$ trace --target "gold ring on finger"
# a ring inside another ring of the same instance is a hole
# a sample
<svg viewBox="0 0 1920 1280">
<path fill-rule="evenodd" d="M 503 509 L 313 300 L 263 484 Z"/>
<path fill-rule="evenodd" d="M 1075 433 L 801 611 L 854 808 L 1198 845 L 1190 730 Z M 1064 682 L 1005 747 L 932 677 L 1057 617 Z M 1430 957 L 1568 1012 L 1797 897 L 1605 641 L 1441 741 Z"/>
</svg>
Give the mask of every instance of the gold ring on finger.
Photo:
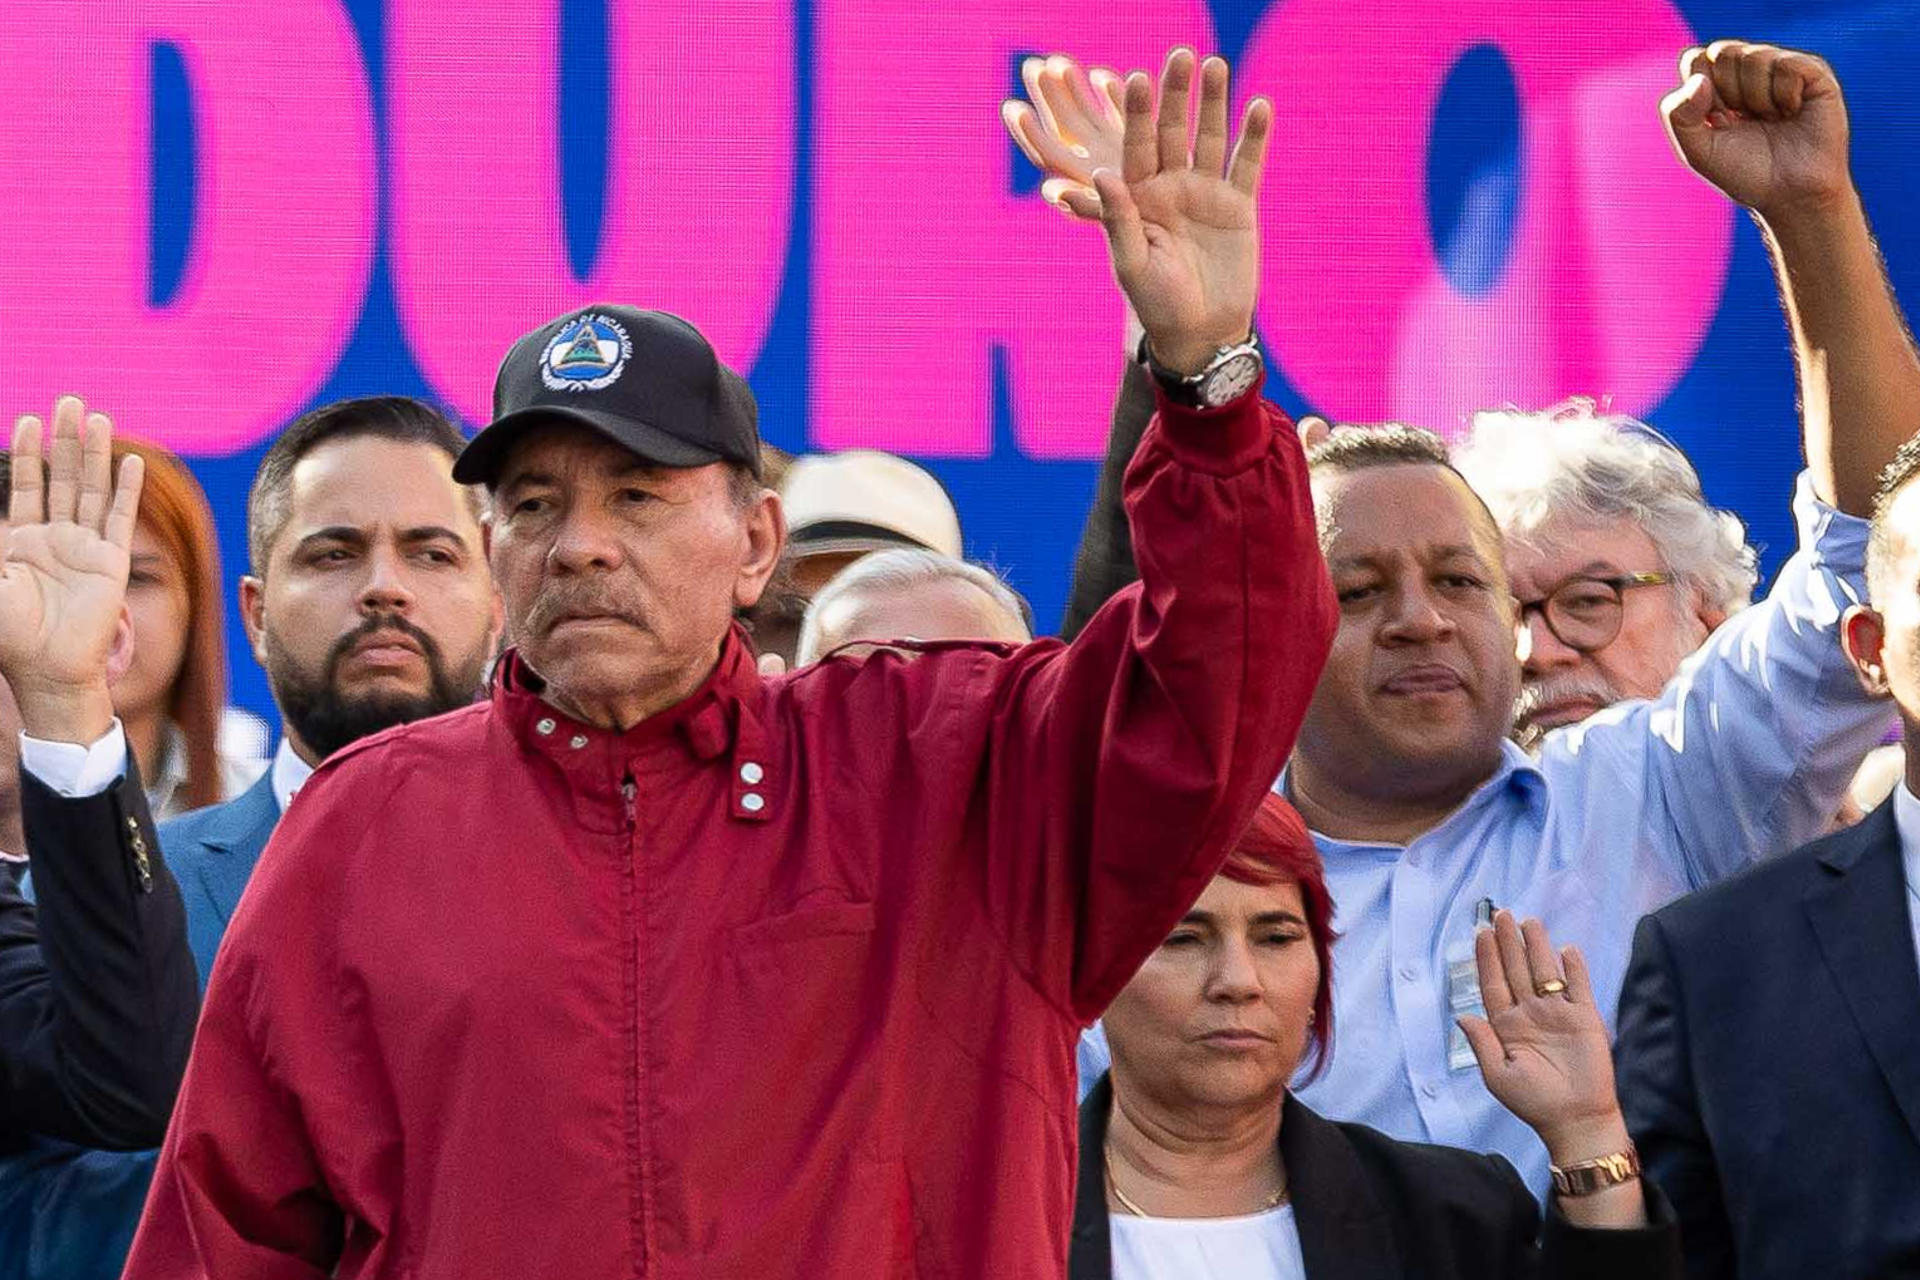
<svg viewBox="0 0 1920 1280">
<path fill-rule="evenodd" d="M 1536 995 L 1543 998 L 1551 996 L 1564 994 L 1568 988 L 1565 981 L 1559 978 L 1553 978 L 1545 981 L 1535 983 L 1534 988 Z"/>
</svg>

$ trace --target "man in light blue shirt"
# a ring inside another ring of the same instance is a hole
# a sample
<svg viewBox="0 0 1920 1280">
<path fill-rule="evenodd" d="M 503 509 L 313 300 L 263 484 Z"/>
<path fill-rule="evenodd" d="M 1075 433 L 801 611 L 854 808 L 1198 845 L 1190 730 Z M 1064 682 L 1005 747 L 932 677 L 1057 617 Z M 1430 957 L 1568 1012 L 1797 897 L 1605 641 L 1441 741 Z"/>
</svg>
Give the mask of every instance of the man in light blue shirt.
<svg viewBox="0 0 1920 1280">
<path fill-rule="evenodd" d="M 1370 1123 L 1394 1135 L 1504 1153 L 1537 1187 L 1546 1184 L 1546 1153 L 1478 1084 L 1453 1019 L 1479 1001 L 1469 978 L 1473 930 L 1493 905 L 1543 919 L 1554 937 L 1583 949 L 1602 1009 L 1614 1007 L 1636 919 L 1669 899 L 1799 845 L 1825 828 L 1858 761 L 1894 723 L 1892 709 L 1859 689 L 1836 638 L 1842 612 L 1864 598 L 1866 520 L 1879 471 L 1920 424 L 1920 366 L 1892 299 L 1847 169 L 1845 115 L 1832 74 L 1818 60 L 1795 54 L 1780 64 L 1800 89 L 1796 108 L 1731 106 L 1714 95 L 1738 91 L 1738 75 L 1694 68 L 1664 106 L 1683 160 L 1759 216 L 1780 271 L 1802 385 L 1809 469 L 1794 500 L 1801 544 L 1765 600 L 1731 617 L 1654 699 L 1620 704 L 1546 735 L 1536 762 L 1505 739 L 1518 675 L 1510 644 L 1518 621 L 1491 518 L 1458 475 L 1394 432 L 1336 436 L 1316 453 L 1315 483 L 1343 624 L 1283 787 L 1317 834 L 1337 909 L 1333 1067 L 1301 1097 L 1328 1116 Z"/>
<path fill-rule="evenodd" d="M 1802 91 L 1799 109 L 1744 112 L 1714 127 L 1717 150 L 1680 148 L 1688 163 L 1760 216 L 1782 278 L 1803 390 L 1808 469 L 1794 498 L 1801 544 L 1764 601 L 1732 615 L 1676 674 L 1644 683 L 1647 694 L 1545 734 L 1537 762 L 1507 740 L 1520 678 L 1513 641 L 1562 642 L 1539 602 L 1582 570 L 1607 579 L 1628 611 L 1663 607 L 1635 585 L 1674 569 L 1625 515 L 1552 546 L 1507 544 L 1438 441 L 1415 431 L 1339 432 L 1314 452 L 1315 488 L 1342 613 L 1341 631 L 1283 787 L 1315 831 L 1337 908 L 1332 1069 L 1301 1096 L 1326 1116 L 1372 1124 L 1396 1136 L 1500 1152 L 1544 1190 L 1546 1152 L 1484 1092 L 1453 1019 L 1479 1005 L 1471 968 L 1473 929 L 1495 906 L 1542 918 L 1553 936 L 1582 947 L 1602 1009 L 1612 1013 L 1637 918 L 1672 898 L 1804 842 L 1825 828 L 1857 763 L 1893 723 L 1892 709 L 1860 690 L 1837 643 L 1839 616 L 1863 596 L 1868 513 L 1879 470 L 1920 423 L 1920 373 L 1847 173 L 1845 115 L 1831 73 L 1816 58 L 1782 57 Z M 1541 687 L 1570 674 L 1638 693 L 1625 664 L 1584 663 L 1556 649 L 1540 664 Z M 1716 76 L 1691 74 L 1667 109 L 1693 111 L 1691 94 L 1718 92 Z M 1096 1027 L 1081 1055 L 1084 1079 L 1105 1065 Z M 1508 556 L 1523 562 L 1528 585 L 1508 578 Z M 1693 602 L 1702 617 L 1735 591 Z M 1542 727 L 1565 721 L 1542 700 Z M 1684 115 L 1675 137 L 1696 137 Z"/>
</svg>

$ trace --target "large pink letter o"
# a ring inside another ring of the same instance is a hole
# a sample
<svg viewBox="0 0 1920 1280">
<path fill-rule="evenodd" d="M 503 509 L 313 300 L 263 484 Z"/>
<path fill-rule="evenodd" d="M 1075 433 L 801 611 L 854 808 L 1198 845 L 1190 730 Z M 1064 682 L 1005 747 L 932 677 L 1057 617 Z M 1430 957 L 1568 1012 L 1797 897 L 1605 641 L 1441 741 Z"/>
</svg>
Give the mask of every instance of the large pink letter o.
<svg viewBox="0 0 1920 1280">
<path fill-rule="evenodd" d="M 1669 0 L 1619 0 L 1599 19 L 1589 0 L 1538 0 L 1520 7 L 1500 0 L 1394 0 L 1361 7 L 1338 0 L 1291 0 L 1274 6 L 1251 42 L 1240 84 L 1275 96 L 1280 112 L 1263 195 L 1263 284 L 1258 319 L 1279 363 L 1318 411 L 1349 420 L 1397 419 L 1455 433 L 1473 409 L 1508 403 L 1537 407 L 1577 393 L 1606 397 L 1622 412 L 1643 412 L 1661 399 L 1693 359 L 1718 304 L 1729 261 L 1732 214 L 1726 202 L 1673 158 L 1658 116 L 1659 98 L 1676 83 L 1678 55 L 1694 38 Z M 1514 69 L 1522 116 L 1522 189 L 1511 249 L 1502 273 L 1485 296 L 1465 297 L 1445 279 L 1427 230 L 1425 156 L 1433 112 L 1449 68 L 1472 45 L 1497 45 Z"/>
</svg>

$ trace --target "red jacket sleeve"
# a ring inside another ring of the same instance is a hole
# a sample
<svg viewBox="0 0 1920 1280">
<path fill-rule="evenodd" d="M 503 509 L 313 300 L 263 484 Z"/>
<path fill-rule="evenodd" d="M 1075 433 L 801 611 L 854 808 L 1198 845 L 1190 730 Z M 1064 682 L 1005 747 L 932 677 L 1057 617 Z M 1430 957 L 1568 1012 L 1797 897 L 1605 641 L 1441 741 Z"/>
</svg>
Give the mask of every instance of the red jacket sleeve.
<svg viewBox="0 0 1920 1280">
<path fill-rule="evenodd" d="M 1253 394 L 1216 411 L 1189 410 L 1164 401 L 1127 473 L 1126 497 L 1141 580 L 1109 600 L 1068 647 L 1039 644 L 983 669 L 996 687 L 987 756 L 985 899 L 1015 958 L 1044 996 L 1083 1022 L 1098 1016 L 1214 876 L 1288 757 L 1329 649 L 1338 616 L 1318 539 L 1302 447 L 1285 415 Z"/>
<path fill-rule="evenodd" d="M 338 757 L 307 783 L 270 840 L 228 930 L 213 968 L 188 1068 L 125 1274 L 135 1280 L 321 1280 L 378 1245 L 383 1223 L 361 1194 L 374 1185 L 392 1132 L 386 1092 L 364 1067 L 364 1043 L 348 1007 L 353 987 L 340 976 L 335 932 L 342 913 L 342 871 L 394 787 L 344 771 Z"/>
</svg>

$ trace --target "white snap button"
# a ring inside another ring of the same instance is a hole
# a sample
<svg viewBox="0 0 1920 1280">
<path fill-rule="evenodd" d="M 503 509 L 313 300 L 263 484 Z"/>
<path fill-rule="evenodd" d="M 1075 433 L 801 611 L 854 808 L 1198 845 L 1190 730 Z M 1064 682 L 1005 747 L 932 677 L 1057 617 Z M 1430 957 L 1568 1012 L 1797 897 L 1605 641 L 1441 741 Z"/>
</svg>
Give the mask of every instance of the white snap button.
<svg viewBox="0 0 1920 1280">
<path fill-rule="evenodd" d="M 1422 1085 L 1420 1090 L 1423 1095 L 1429 1099 L 1437 1098 L 1439 1091 L 1437 1086 L 1430 1082 Z"/>
<path fill-rule="evenodd" d="M 740 778 L 745 784 L 754 785 L 760 783 L 764 777 L 764 771 L 761 765 L 750 761 L 743 764 L 740 769 Z"/>
<path fill-rule="evenodd" d="M 542 735 L 550 735 L 556 727 L 556 722 L 551 718 L 542 718 L 535 726 L 538 733 Z"/>
<path fill-rule="evenodd" d="M 740 802 L 743 809 L 751 813 L 757 813 L 765 807 L 765 798 L 755 792 L 747 792 L 742 797 Z"/>
<path fill-rule="evenodd" d="M 585 747 L 588 743 L 588 739 L 586 735 L 582 734 L 575 734 L 570 740 L 570 747 L 577 750 Z"/>
</svg>

